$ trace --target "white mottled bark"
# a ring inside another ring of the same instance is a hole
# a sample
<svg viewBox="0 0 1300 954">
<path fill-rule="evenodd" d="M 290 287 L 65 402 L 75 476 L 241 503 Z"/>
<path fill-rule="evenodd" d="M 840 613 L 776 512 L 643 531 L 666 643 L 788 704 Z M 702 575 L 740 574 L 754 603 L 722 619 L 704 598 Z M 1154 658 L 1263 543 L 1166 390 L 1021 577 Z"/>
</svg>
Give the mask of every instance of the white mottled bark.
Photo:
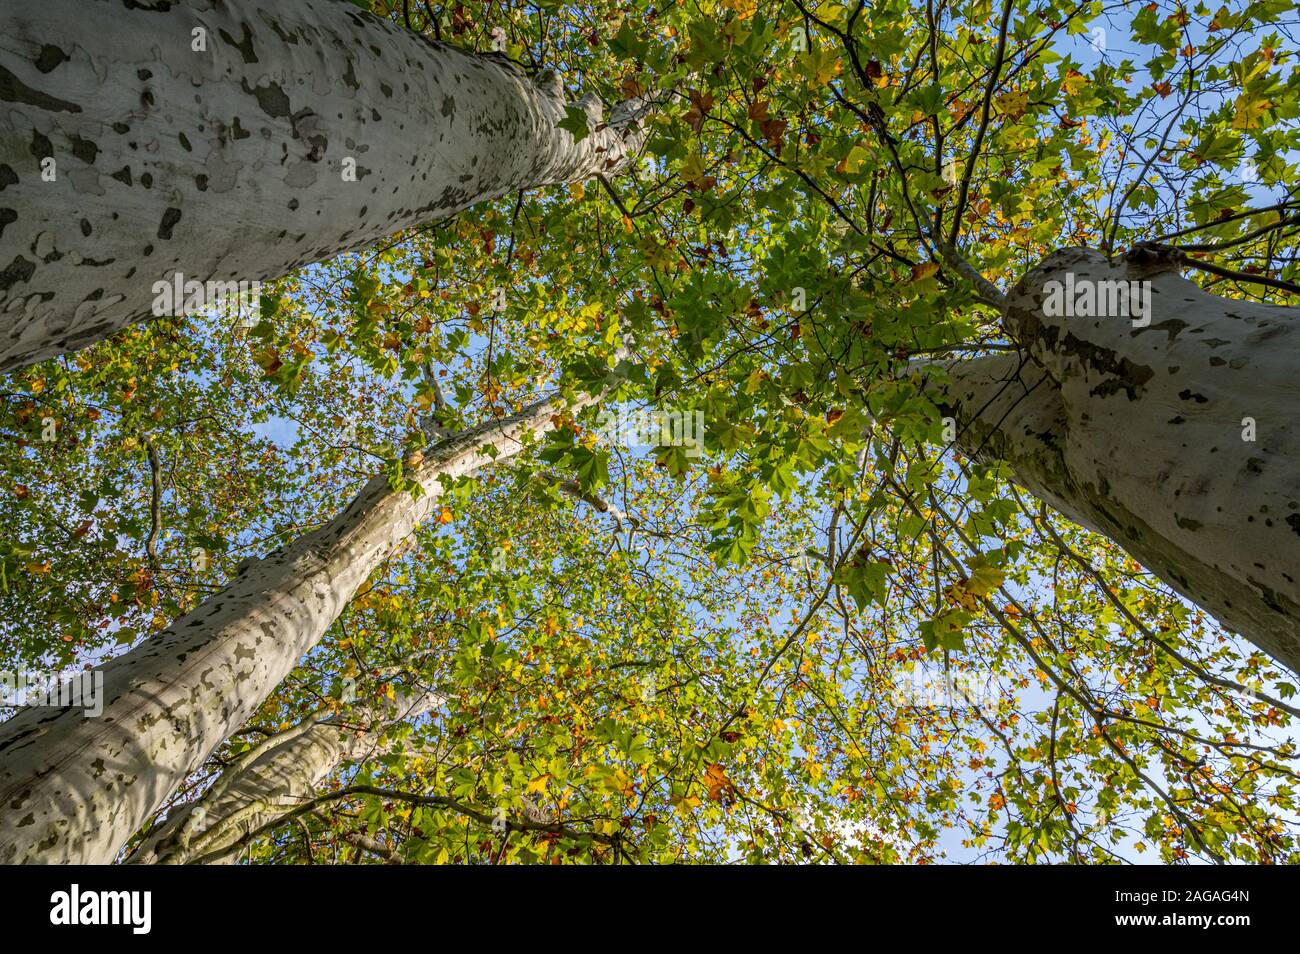
<svg viewBox="0 0 1300 954">
<path fill-rule="evenodd" d="M 346 762 L 361 762 L 379 750 L 381 730 L 402 721 L 413 720 L 433 708 L 441 698 L 434 692 L 417 695 L 400 694 L 390 703 L 361 708 L 326 720 L 314 721 L 304 731 L 288 733 L 281 741 L 272 740 L 249 764 L 228 769 L 202 798 L 179 807 L 147 835 L 127 861 L 139 864 L 157 863 L 176 864 L 202 859 L 229 862 L 235 853 L 229 852 L 242 838 L 303 805 L 331 773 Z"/>
<path fill-rule="evenodd" d="M 515 454 L 524 431 L 545 429 L 564 402 L 557 398 L 540 401 L 511 417 L 467 431 L 437 445 L 411 474 L 426 492 L 418 501 L 409 492 L 393 493 L 382 475 L 372 479 L 345 511 L 327 524 L 249 566 L 234 582 L 152 639 L 104 665 L 103 715 L 87 719 L 81 709 L 27 709 L 0 725 L 0 864 L 26 862 L 108 863 L 182 779 L 199 766 L 221 742 L 242 725 L 334 621 L 361 583 L 430 512 L 443 491 L 439 477 L 456 478 Z"/>
<path fill-rule="evenodd" d="M 44 0 L 7 6 L 0 38 L 0 372 L 84 347 L 131 323 L 154 316 L 155 281 L 263 281 L 522 188 L 575 180 L 617 170 L 641 143 L 643 103 L 622 103 L 602 128 L 597 102 L 583 98 L 592 134 L 577 143 L 555 124 L 566 116 L 562 84 L 553 76 L 535 81 L 503 57 L 470 53 L 423 38 L 340 0 Z M 42 180 L 42 160 L 55 160 L 55 181 Z M 207 51 L 194 51 L 194 30 L 203 30 Z"/>
<path fill-rule="evenodd" d="M 1006 460 L 1024 487 L 1076 522 L 1108 536 L 1179 592 L 1295 672 L 1300 670 L 1300 366 L 1300 309 L 1217 298 L 1165 265 L 1113 264 L 1097 252 L 1072 248 L 1052 255 L 1023 280 L 1011 296 L 1006 318 L 1009 333 L 1025 352 L 948 363 L 951 383 L 927 386 L 936 401 L 959 420 L 958 446 L 973 457 Z M 1152 294 L 1150 324 L 1137 328 L 1128 317 L 1053 317 L 1044 313 L 1044 284 L 1069 272 L 1079 281 L 1148 280 Z"/>
</svg>

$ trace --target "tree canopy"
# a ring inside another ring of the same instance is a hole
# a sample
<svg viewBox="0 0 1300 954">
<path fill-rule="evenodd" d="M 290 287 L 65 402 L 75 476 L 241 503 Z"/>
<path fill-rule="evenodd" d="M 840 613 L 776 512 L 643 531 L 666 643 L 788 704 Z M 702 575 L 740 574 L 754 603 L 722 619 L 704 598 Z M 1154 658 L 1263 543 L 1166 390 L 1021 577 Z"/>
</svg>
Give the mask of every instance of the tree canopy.
<svg viewBox="0 0 1300 954">
<path fill-rule="evenodd" d="M 595 405 L 558 414 L 511 460 L 449 482 L 434 512 L 379 569 L 257 713 L 168 799 L 163 818 L 263 741 L 308 720 L 349 715 L 417 689 L 437 693 L 431 712 L 370 727 L 375 749 L 334 769 L 298 810 L 242 839 L 241 855 L 257 862 L 579 862 L 1296 861 L 1295 676 L 1156 578 L 1112 540 L 1074 524 L 1017 486 L 1007 465 L 957 450 L 952 425 L 916 380 L 928 362 L 1013 351 L 995 301 L 1052 251 L 1078 245 L 1116 256 L 1147 242 L 1178 248 L 1185 273 L 1223 298 L 1296 305 L 1300 107 L 1293 0 L 1205 3 L 734 0 L 438 3 L 355 0 L 359 8 L 437 41 L 558 73 L 570 94 L 655 102 L 641 154 L 620 173 L 513 193 L 263 284 L 258 301 L 138 323 L 93 346 L 8 373 L 0 403 L 0 668 L 75 670 L 141 645 L 238 576 L 242 565 L 338 515 L 376 473 L 395 490 L 422 493 L 409 474 L 444 435 L 512 415 L 546 393 L 603 395 Z M 598 131 L 599 114 L 570 107 L 561 126 L 579 140 Z"/>
</svg>

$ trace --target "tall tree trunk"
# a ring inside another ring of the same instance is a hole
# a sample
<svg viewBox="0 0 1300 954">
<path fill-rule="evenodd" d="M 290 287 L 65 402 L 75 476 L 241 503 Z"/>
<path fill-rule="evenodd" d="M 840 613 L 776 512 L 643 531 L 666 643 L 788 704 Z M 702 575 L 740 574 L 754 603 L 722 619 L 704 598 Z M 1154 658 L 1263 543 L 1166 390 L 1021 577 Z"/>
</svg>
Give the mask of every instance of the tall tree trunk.
<svg viewBox="0 0 1300 954">
<path fill-rule="evenodd" d="M 1112 539 L 1169 585 L 1292 670 L 1300 672 L 1300 372 L 1300 309 L 1225 299 L 1209 294 L 1166 264 L 1112 263 L 1098 252 L 1070 248 L 1054 254 L 1024 278 L 1010 297 L 1005 318 L 1009 334 L 1023 351 L 946 364 L 949 382 L 930 376 L 925 390 L 959 422 L 958 445 L 969 456 L 1007 461 L 1021 485 L 1071 519 Z M 1048 313 L 1046 283 L 1064 280 L 1070 272 L 1073 282 L 1150 281 L 1150 322 L 1143 327 L 1124 316 L 1067 317 Z"/>
<path fill-rule="evenodd" d="M 503 57 L 470 53 L 431 41 L 338 0 L 181 0 L 129 3 L 113 0 L 45 0 L 9 6 L 0 40 L 0 372 L 84 347 L 157 312 L 155 283 L 262 281 L 523 188 L 577 180 L 618 169 L 641 141 L 641 102 L 622 103 L 602 128 L 598 102 L 582 99 L 592 133 L 579 142 L 555 124 L 566 116 L 563 86 L 553 73 L 534 81 Z"/>
<path fill-rule="evenodd" d="M 331 773 L 345 762 L 366 760 L 378 750 L 381 730 L 402 721 L 415 719 L 437 705 L 441 696 L 432 692 L 416 694 L 399 693 L 393 701 L 364 707 L 324 720 L 312 720 L 266 742 L 265 747 L 254 751 L 246 764 L 236 764 L 222 773 L 210 790 L 196 800 L 179 807 L 146 836 L 127 862 L 176 864 L 202 859 L 226 863 L 237 853 L 230 851 L 243 837 L 299 808 Z"/>
<path fill-rule="evenodd" d="M 235 581 L 152 639 L 104 665 L 103 710 L 98 718 L 86 718 L 81 709 L 27 709 L 0 725 L 0 800 L 7 822 L 0 830 L 0 864 L 27 862 L 108 863 L 182 779 L 197 768 L 220 743 L 242 725 L 335 620 L 360 585 L 432 511 L 443 490 L 439 477 L 456 478 L 517 453 L 524 432 L 545 430 L 564 401 L 549 397 L 508 418 L 455 435 L 433 448 L 411 475 L 426 492 L 417 500 L 408 492 L 392 492 L 384 475 L 373 478 L 339 517 L 249 566 Z M 596 400 L 583 396 L 579 406 Z"/>
</svg>

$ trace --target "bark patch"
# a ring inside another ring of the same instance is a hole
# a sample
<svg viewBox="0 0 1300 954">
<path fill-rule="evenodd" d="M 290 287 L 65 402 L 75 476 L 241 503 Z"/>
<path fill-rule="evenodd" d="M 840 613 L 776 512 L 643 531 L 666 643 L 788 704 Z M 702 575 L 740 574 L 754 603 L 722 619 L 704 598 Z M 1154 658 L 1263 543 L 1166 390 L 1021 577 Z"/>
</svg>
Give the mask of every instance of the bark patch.
<svg viewBox="0 0 1300 954">
<path fill-rule="evenodd" d="M 10 71 L 0 65 L 0 100 L 33 106 L 51 112 L 67 111 L 79 114 L 82 110 L 79 105 L 56 98 L 27 86 Z"/>
<path fill-rule="evenodd" d="M 227 32 L 223 28 L 218 31 L 222 39 L 231 46 L 239 50 L 245 63 L 254 63 L 258 62 L 252 42 L 252 33 L 247 23 L 242 23 L 242 39 L 238 42 Z"/>
<path fill-rule="evenodd" d="M 68 61 L 71 57 L 62 50 L 52 44 L 43 44 L 40 53 L 35 61 L 35 65 L 40 73 L 49 73 L 63 62 Z"/>
<path fill-rule="evenodd" d="M 287 117 L 291 115 L 290 100 L 280 85 L 272 82 L 265 86 L 250 87 L 246 80 L 241 80 L 241 87 L 244 92 L 255 97 L 260 107 L 265 113 L 273 118 Z"/>
<path fill-rule="evenodd" d="M 37 266 L 19 254 L 0 274 L 0 291 L 7 291 L 16 283 L 30 281 Z"/>
<path fill-rule="evenodd" d="M 175 225 L 181 218 L 182 213 L 178 208 L 170 207 L 164 212 L 157 234 L 157 238 L 166 240 L 171 238 L 173 229 Z"/>
</svg>

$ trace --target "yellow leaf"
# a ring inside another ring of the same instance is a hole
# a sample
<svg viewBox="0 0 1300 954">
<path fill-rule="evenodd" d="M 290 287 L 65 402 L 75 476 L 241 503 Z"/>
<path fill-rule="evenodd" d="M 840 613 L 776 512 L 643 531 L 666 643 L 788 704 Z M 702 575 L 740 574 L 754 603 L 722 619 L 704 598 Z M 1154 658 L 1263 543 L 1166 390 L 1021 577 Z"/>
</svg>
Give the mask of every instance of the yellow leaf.
<svg viewBox="0 0 1300 954">
<path fill-rule="evenodd" d="M 1088 78 L 1078 71 L 1071 69 L 1062 82 L 1062 89 L 1069 95 L 1077 95 L 1080 89 L 1088 83 Z"/>
<path fill-rule="evenodd" d="M 867 151 L 861 145 L 856 145 L 851 148 L 849 152 L 836 168 L 840 172 L 844 174 L 855 174 L 860 170 L 868 155 Z"/>
<path fill-rule="evenodd" d="M 1261 120 L 1265 112 L 1271 108 L 1273 104 L 1267 100 L 1254 100 L 1244 93 L 1235 100 L 1235 113 L 1232 125 L 1233 129 L 1244 130 L 1261 128 Z"/>
<path fill-rule="evenodd" d="M 628 774 L 622 768 L 617 768 L 603 780 L 603 784 L 610 790 L 629 798 L 635 796 L 635 789 Z"/>
<path fill-rule="evenodd" d="M 997 96 L 996 101 L 1001 112 L 1007 119 L 1016 120 L 1023 116 L 1028 106 L 1028 97 L 1026 93 L 1016 91 L 1012 91 Z"/>
<path fill-rule="evenodd" d="M 944 592 L 945 598 L 969 611 L 977 611 L 980 605 L 977 598 L 966 586 L 964 581 L 959 581 L 945 588 Z"/>
<path fill-rule="evenodd" d="M 692 795 L 683 797 L 675 797 L 669 802 L 680 815 L 685 816 L 691 811 L 699 806 L 703 801 L 697 796 Z"/>
<path fill-rule="evenodd" d="M 744 20 L 752 17 L 757 7 L 757 0 L 722 0 L 724 6 L 736 12 L 740 20 Z"/>
</svg>

